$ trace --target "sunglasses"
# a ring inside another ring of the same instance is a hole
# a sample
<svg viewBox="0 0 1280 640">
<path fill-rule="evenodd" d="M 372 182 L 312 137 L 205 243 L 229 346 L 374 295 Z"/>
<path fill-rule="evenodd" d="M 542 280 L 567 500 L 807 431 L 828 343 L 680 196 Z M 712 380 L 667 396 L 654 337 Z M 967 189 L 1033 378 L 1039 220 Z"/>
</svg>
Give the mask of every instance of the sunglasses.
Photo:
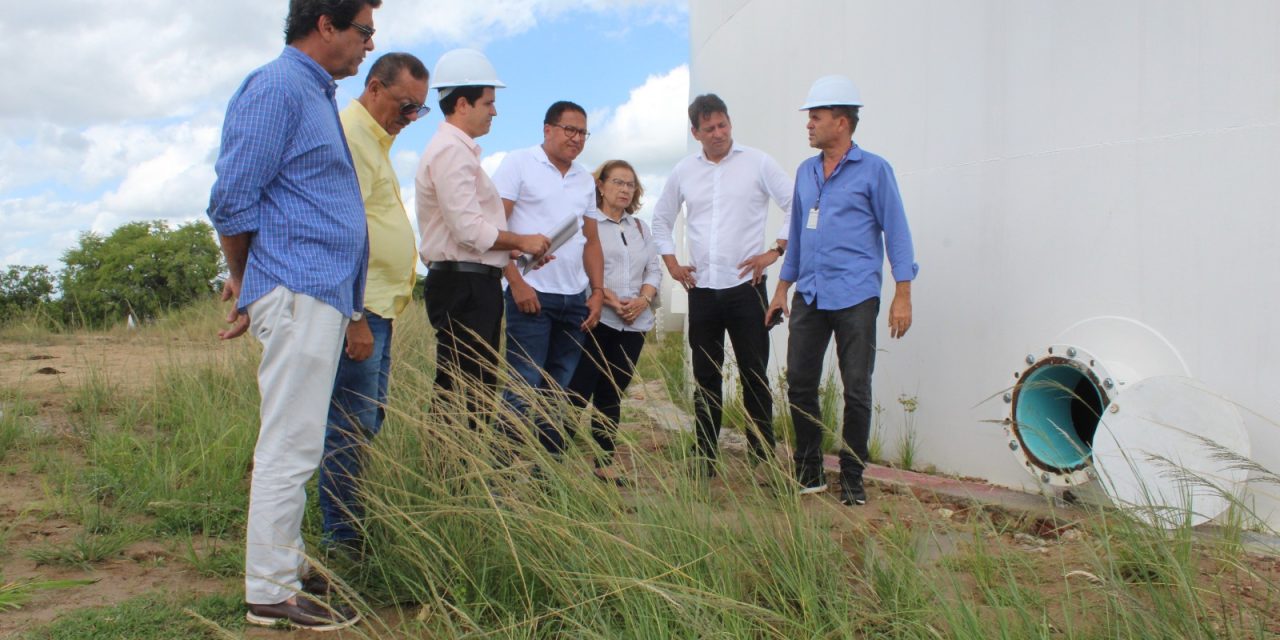
<svg viewBox="0 0 1280 640">
<path fill-rule="evenodd" d="M 363 40 L 366 44 L 372 39 L 376 31 L 373 27 L 369 26 L 353 21 L 349 25 L 363 36 Z"/>
</svg>

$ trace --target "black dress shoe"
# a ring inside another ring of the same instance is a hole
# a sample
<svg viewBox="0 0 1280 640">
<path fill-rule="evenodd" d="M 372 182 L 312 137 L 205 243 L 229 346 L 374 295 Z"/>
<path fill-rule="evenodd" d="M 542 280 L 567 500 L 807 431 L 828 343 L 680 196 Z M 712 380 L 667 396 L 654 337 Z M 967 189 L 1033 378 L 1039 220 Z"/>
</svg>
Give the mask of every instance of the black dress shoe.
<svg viewBox="0 0 1280 640">
<path fill-rule="evenodd" d="M 631 486 L 630 480 L 625 475 L 620 475 L 608 476 L 602 469 L 598 468 L 593 471 L 594 477 L 601 481 L 615 486 L 621 488 L 625 488 Z"/>
<path fill-rule="evenodd" d="M 304 593 L 319 597 L 326 597 L 335 592 L 336 588 L 326 575 L 313 569 L 309 574 L 302 578 L 301 582 Z"/>
<path fill-rule="evenodd" d="M 854 480 L 841 479 L 841 503 L 846 506 L 858 506 L 867 504 L 867 495 L 861 478 Z"/>
<path fill-rule="evenodd" d="M 283 626 L 293 627 L 315 631 L 330 631 L 348 628 L 360 620 L 359 614 L 349 607 L 339 605 L 327 606 L 304 596 L 298 596 L 292 604 L 287 601 L 275 604 L 249 604 L 246 619 L 251 624 L 268 627 Z"/>
</svg>

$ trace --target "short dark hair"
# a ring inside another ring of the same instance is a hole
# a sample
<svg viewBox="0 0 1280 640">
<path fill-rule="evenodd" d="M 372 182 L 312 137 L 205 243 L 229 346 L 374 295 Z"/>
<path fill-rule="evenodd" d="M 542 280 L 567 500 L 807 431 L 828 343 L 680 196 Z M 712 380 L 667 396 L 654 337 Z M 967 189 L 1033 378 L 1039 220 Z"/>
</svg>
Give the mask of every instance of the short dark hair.
<svg viewBox="0 0 1280 640">
<path fill-rule="evenodd" d="M 424 64 L 414 55 L 401 52 L 392 52 L 381 56 L 374 62 L 370 69 L 365 82 L 366 86 L 375 79 L 385 86 L 392 86 L 400 77 L 402 70 L 407 70 L 412 77 L 419 80 L 429 80 L 429 74 Z"/>
<path fill-rule="evenodd" d="M 625 213 L 632 214 L 642 208 L 642 198 L 644 191 L 638 174 L 630 163 L 624 160 L 616 159 L 604 162 L 594 173 L 597 182 L 596 193 L 596 203 L 598 210 L 603 204 L 603 196 L 598 185 L 603 182 L 617 169 L 625 169 L 631 171 L 634 177 L 636 186 L 633 192 L 632 202 L 624 209 Z"/>
<path fill-rule="evenodd" d="M 335 27 L 341 30 L 349 28 L 356 15 L 367 5 L 375 9 L 380 7 L 382 0 L 290 0 L 285 29 L 285 43 L 290 44 L 303 38 L 316 31 L 320 17 L 329 15 Z"/>
<path fill-rule="evenodd" d="M 850 124 L 851 133 L 856 130 L 857 125 L 859 121 L 859 106 L 843 105 L 830 106 L 833 118 L 837 118 L 844 117 Z"/>
<path fill-rule="evenodd" d="M 688 114 L 692 128 L 697 129 L 700 125 L 703 118 L 709 117 L 713 114 L 717 113 L 721 113 L 728 117 L 728 112 L 726 104 L 721 98 L 714 94 L 704 94 L 696 97 L 690 105 L 688 109 Z"/>
<path fill-rule="evenodd" d="M 441 110 L 445 116 L 452 115 L 456 108 L 457 102 L 462 99 L 466 100 L 468 104 L 475 105 L 478 100 L 484 95 L 486 89 L 491 88 L 491 85 L 469 85 L 465 86 L 454 87 L 448 95 L 439 100 L 439 105 Z"/>
<path fill-rule="evenodd" d="M 547 111 L 544 118 L 544 124 L 549 125 L 553 125 L 558 124 L 563 113 L 567 111 L 573 111 L 581 114 L 585 117 L 587 115 L 583 107 L 575 103 L 568 101 L 557 101 L 550 106 Z"/>
</svg>

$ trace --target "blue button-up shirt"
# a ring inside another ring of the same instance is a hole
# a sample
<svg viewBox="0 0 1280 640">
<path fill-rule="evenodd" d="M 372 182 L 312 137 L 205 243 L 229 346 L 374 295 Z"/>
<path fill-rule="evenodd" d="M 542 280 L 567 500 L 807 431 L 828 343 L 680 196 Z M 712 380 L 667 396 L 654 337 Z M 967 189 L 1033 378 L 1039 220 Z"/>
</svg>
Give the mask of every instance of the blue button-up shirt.
<svg viewBox="0 0 1280 640">
<path fill-rule="evenodd" d="M 339 119 L 335 99 L 336 84 L 330 74 L 314 60 L 294 47 L 286 47 L 280 57 L 251 73 L 230 101 L 224 124 L 220 154 L 215 166 L 217 175 L 207 213 L 218 233 L 225 236 L 253 233 L 238 305 L 242 310 L 277 286 L 321 300 L 347 315 L 362 308 L 368 252 L 365 214 L 359 184 Z"/>
<path fill-rule="evenodd" d="M 795 283 L 797 291 L 807 303 L 823 310 L 837 310 L 850 307 L 880 294 L 886 245 L 895 281 L 912 281 L 918 272 L 910 232 L 893 170 L 886 160 L 855 145 L 830 175 L 824 180 L 822 154 L 802 162 L 797 172 L 790 222 L 790 238 L 780 275 L 781 280 Z M 811 209 L 819 208 L 816 228 L 809 228 Z"/>
</svg>

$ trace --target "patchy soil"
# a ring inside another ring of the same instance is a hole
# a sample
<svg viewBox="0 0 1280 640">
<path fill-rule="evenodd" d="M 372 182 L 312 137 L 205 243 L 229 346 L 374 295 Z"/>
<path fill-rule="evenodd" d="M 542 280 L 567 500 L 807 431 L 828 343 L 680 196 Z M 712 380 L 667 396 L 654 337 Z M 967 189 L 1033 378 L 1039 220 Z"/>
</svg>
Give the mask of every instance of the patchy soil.
<svg viewBox="0 0 1280 640">
<path fill-rule="evenodd" d="M 77 609 L 112 605 L 148 593 L 208 595 L 226 592 L 231 584 L 225 580 L 202 577 L 188 567 L 178 550 L 154 541 L 140 541 L 127 546 L 118 555 L 87 568 L 38 563 L 27 556 L 31 551 L 51 545 L 66 545 L 82 532 L 83 526 L 60 515 L 47 498 L 48 487 L 42 486 L 43 475 L 35 472 L 29 463 L 5 463 L 0 494 L 0 571 L 3 581 L 93 580 L 92 584 L 64 589 L 37 591 L 26 605 L 16 611 L 0 612 L 0 637 L 55 621 L 61 613 Z"/>
<path fill-rule="evenodd" d="M 175 338 L 164 340 L 137 334 L 112 335 L 78 334 L 52 337 L 31 341 L 0 341 L 0 390 L 15 392 L 24 399 L 39 403 L 44 407 L 52 407 L 52 401 L 64 399 L 68 393 L 94 381 L 95 377 L 109 371 L 109 383 L 126 389 L 140 389 L 149 386 L 157 369 L 169 365 L 178 365 L 212 357 L 219 353 L 221 346 L 216 339 L 194 340 Z"/>
</svg>

